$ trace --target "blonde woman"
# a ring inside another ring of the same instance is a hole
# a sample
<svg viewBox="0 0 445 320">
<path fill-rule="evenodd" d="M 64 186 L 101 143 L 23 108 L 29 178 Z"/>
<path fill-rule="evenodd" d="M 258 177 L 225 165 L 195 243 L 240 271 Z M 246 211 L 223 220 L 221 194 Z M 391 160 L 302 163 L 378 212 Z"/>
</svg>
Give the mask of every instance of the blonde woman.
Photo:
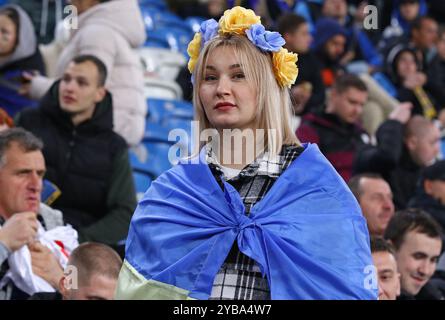
<svg viewBox="0 0 445 320">
<path fill-rule="evenodd" d="M 278 33 L 266 31 L 253 11 L 236 7 L 227 11 L 218 23 L 212 19 L 204 22 L 189 47 L 190 60 L 189 65 L 194 84 L 194 103 L 199 129 L 200 154 L 182 162 L 159 177 L 144 195 L 133 217 L 126 245 L 126 258 L 120 274 L 116 298 L 126 299 L 376 299 L 377 283 L 370 269 L 372 265 L 367 228 L 357 203 L 345 184 L 315 145 L 300 144 L 290 128 L 291 106 L 288 89 L 297 77 L 296 56 L 281 47 L 285 42 Z"/>
</svg>

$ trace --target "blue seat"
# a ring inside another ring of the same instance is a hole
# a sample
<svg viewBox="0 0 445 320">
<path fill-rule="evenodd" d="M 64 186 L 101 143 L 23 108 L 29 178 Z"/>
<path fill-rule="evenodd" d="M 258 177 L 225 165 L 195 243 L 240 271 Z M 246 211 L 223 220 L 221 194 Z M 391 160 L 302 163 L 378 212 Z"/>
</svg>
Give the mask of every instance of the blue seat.
<svg viewBox="0 0 445 320">
<path fill-rule="evenodd" d="M 168 43 L 169 48 L 173 50 L 181 53 L 186 52 L 187 47 L 192 38 L 192 33 L 187 30 L 181 30 L 172 28 L 171 26 L 167 28 L 158 28 L 154 30 L 147 32 L 147 42 L 151 41 L 155 41 L 163 43 Z"/>
<path fill-rule="evenodd" d="M 172 144 L 167 142 L 152 141 L 148 140 L 144 140 L 138 148 L 137 153 L 133 150 L 130 150 L 129 154 L 130 158 L 130 163 L 133 169 L 134 170 L 146 173 L 150 175 L 155 178 L 164 172 L 172 167 L 172 165 L 169 160 L 169 151 Z"/>
<path fill-rule="evenodd" d="M 149 141 L 153 141 L 169 143 L 168 140 L 169 128 L 165 126 L 160 123 L 156 123 L 147 121 L 146 124 L 144 135 L 144 140 Z"/>
<path fill-rule="evenodd" d="M 152 122 L 162 124 L 166 121 L 171 118 L 176 118 L 188 120 L 192 120 L 194 113 L 192 104 L 186 101 L 178 100 L 170 100 L 164 99 L 151 98 L 147 99 L 148 113 L 148 122 Z"/>
<path fill-rule="evenodd" d="M 165 39 L 153 39 L 151 38 L 146 40 L 143 46 L 146 47 L 157 48 L 170 49 L 170 45 L 168 43 Z"/>
<path fill-rule="evenodd" d="M 41 202 L 50 205 L 61 195 L 61 192 L 59 188 L 53 183 L 48 180 L 44 179 L 43 182 L 42 190 L 41 195 Z"/>
<path fill-rule="evenodd" d="M 177 129 L 182 129 L 186 131 L 189 135 L 190 137 L 191 127 L 191 120 L 189 119 L 178 118 L 172 117 L 173 118 L 166 119 L 163 123 L 163 124 L 166 128 L 170 130 Z"/>
<path fill-rule="evenodd" d="M 141 200 L 141 199 L 150 186 L 152 182 L 152 178 L 149 173 L 148 175 L 146 172 L 137 171 L 133 171 L 133 177 L 138 201 Z"/>
<path fill-rule="evenodd" d="M 148 32 L 155 29 L 155 24 L 156 16 L 162 14 L 162 10 L 159 9 L 155 7 L 145 6 L 140 6 L 141 15 L 142 15 L 146 31 Z"/>
<path fill-rule="evenodd" d="M 164 0 L 139 0 L 139 4 L 141 8 L 152 8 L 160 10 L 166 10 L 169 8 Z"/>
<path fill-rule="evenodd" d="M 187 17 L 185 20 L 185 21 L 191 29 L 192 29 L 194 33 L 199 32 L 202 21 L 203 23 L 206 19 L 207 18 L 197 16 L 193 16 L 191 17 Z"/>
</svg>

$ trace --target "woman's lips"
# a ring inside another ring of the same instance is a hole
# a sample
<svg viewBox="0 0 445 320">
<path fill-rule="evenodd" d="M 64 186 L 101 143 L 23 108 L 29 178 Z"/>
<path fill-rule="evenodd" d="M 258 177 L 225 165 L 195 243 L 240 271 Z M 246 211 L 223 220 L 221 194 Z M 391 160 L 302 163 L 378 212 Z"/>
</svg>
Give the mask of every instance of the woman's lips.
<svg viewBox="0 0 445 320">
<path fill-rule="evenodd" d="M 220 102 L 222 103 L 217 103 L 214 108 L 214 109 L 222 111 L 226 111 L 231 109 L 235 107 L 235 105 L 231 103 L 227 102 Z"/>
</svg>

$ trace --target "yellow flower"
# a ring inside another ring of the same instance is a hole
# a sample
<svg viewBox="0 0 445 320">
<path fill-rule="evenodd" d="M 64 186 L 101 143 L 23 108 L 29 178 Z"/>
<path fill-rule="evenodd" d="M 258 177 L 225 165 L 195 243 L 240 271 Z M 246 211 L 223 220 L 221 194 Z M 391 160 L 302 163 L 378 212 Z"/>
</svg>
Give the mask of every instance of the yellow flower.
<svg viewBox="0 0 445 320">
<path fill-rule="evenodd" d="M 281 48 L 279 52 L 273 53 L 273 67 L 276 78 L 278 82 L 281 87 L 286 87 L 284 86 L 290 87 L 295 81 L 298 75 L 298 68 L 296 63 L 298 60 L 298 55 L 294 53 L 290 52 L 285 48 Z"/>
<path fill-rule="evenodd" d="M 202 38 L 201 33 L 197 32 L 199 33 L 195 33 L 193 40 L 189 43 L 187 50 L 187 52 L 190 57 L 190 59 L 188 63 L 188 68 L 191 74 L 192 73 L 193 73 L 197 60 L 199 56 L 201 46 L 201 42 Z"/>
<path fill-rule="evenodd" d="M 261 23 L 260 20 L 261 18 L 255 14 L 253 10 L 244 8 L 239 6 L 233 8 L 225 11 L 219 22 L 220 30 L 219 29 L 220 34 L 234 33 L 241 35 L 245 35 L 245 30 L 249 29 L 251 25 Z"/>
</svg>

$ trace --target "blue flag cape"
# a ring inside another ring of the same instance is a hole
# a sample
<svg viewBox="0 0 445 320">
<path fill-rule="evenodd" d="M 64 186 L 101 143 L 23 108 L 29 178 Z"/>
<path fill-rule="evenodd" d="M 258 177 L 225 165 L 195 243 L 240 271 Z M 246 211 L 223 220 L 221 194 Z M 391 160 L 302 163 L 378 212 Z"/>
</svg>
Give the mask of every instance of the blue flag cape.
<svg viewBox="0 0 445 320">
<path fill-rule="evenodd" d="M 245 214 L 245 208 L 238 192 L 229 184 L 224 181 L 224 192 L 219 186 L 205 161 L 205 151 L 201 151 L 198 163 L 181 163 L 163 174 L 153 183 L 140 202 L 132 219 L 126 245 L 126 255 L 124 265 L 120 273 L 116 299 L 208 299 L 215 277 L 236 240 L 242 253 L 255 260 L 268 280 L 272 299 L 377 299 L 377 286 L 369 285 L 369 268 L 372 264 L 367 226 L 355 199 L 345 183 L 314 144 L 304 144 L 305 150 L 281 175 L 263 199 L 253 206 L 249 218 Z"/>
</svg>

